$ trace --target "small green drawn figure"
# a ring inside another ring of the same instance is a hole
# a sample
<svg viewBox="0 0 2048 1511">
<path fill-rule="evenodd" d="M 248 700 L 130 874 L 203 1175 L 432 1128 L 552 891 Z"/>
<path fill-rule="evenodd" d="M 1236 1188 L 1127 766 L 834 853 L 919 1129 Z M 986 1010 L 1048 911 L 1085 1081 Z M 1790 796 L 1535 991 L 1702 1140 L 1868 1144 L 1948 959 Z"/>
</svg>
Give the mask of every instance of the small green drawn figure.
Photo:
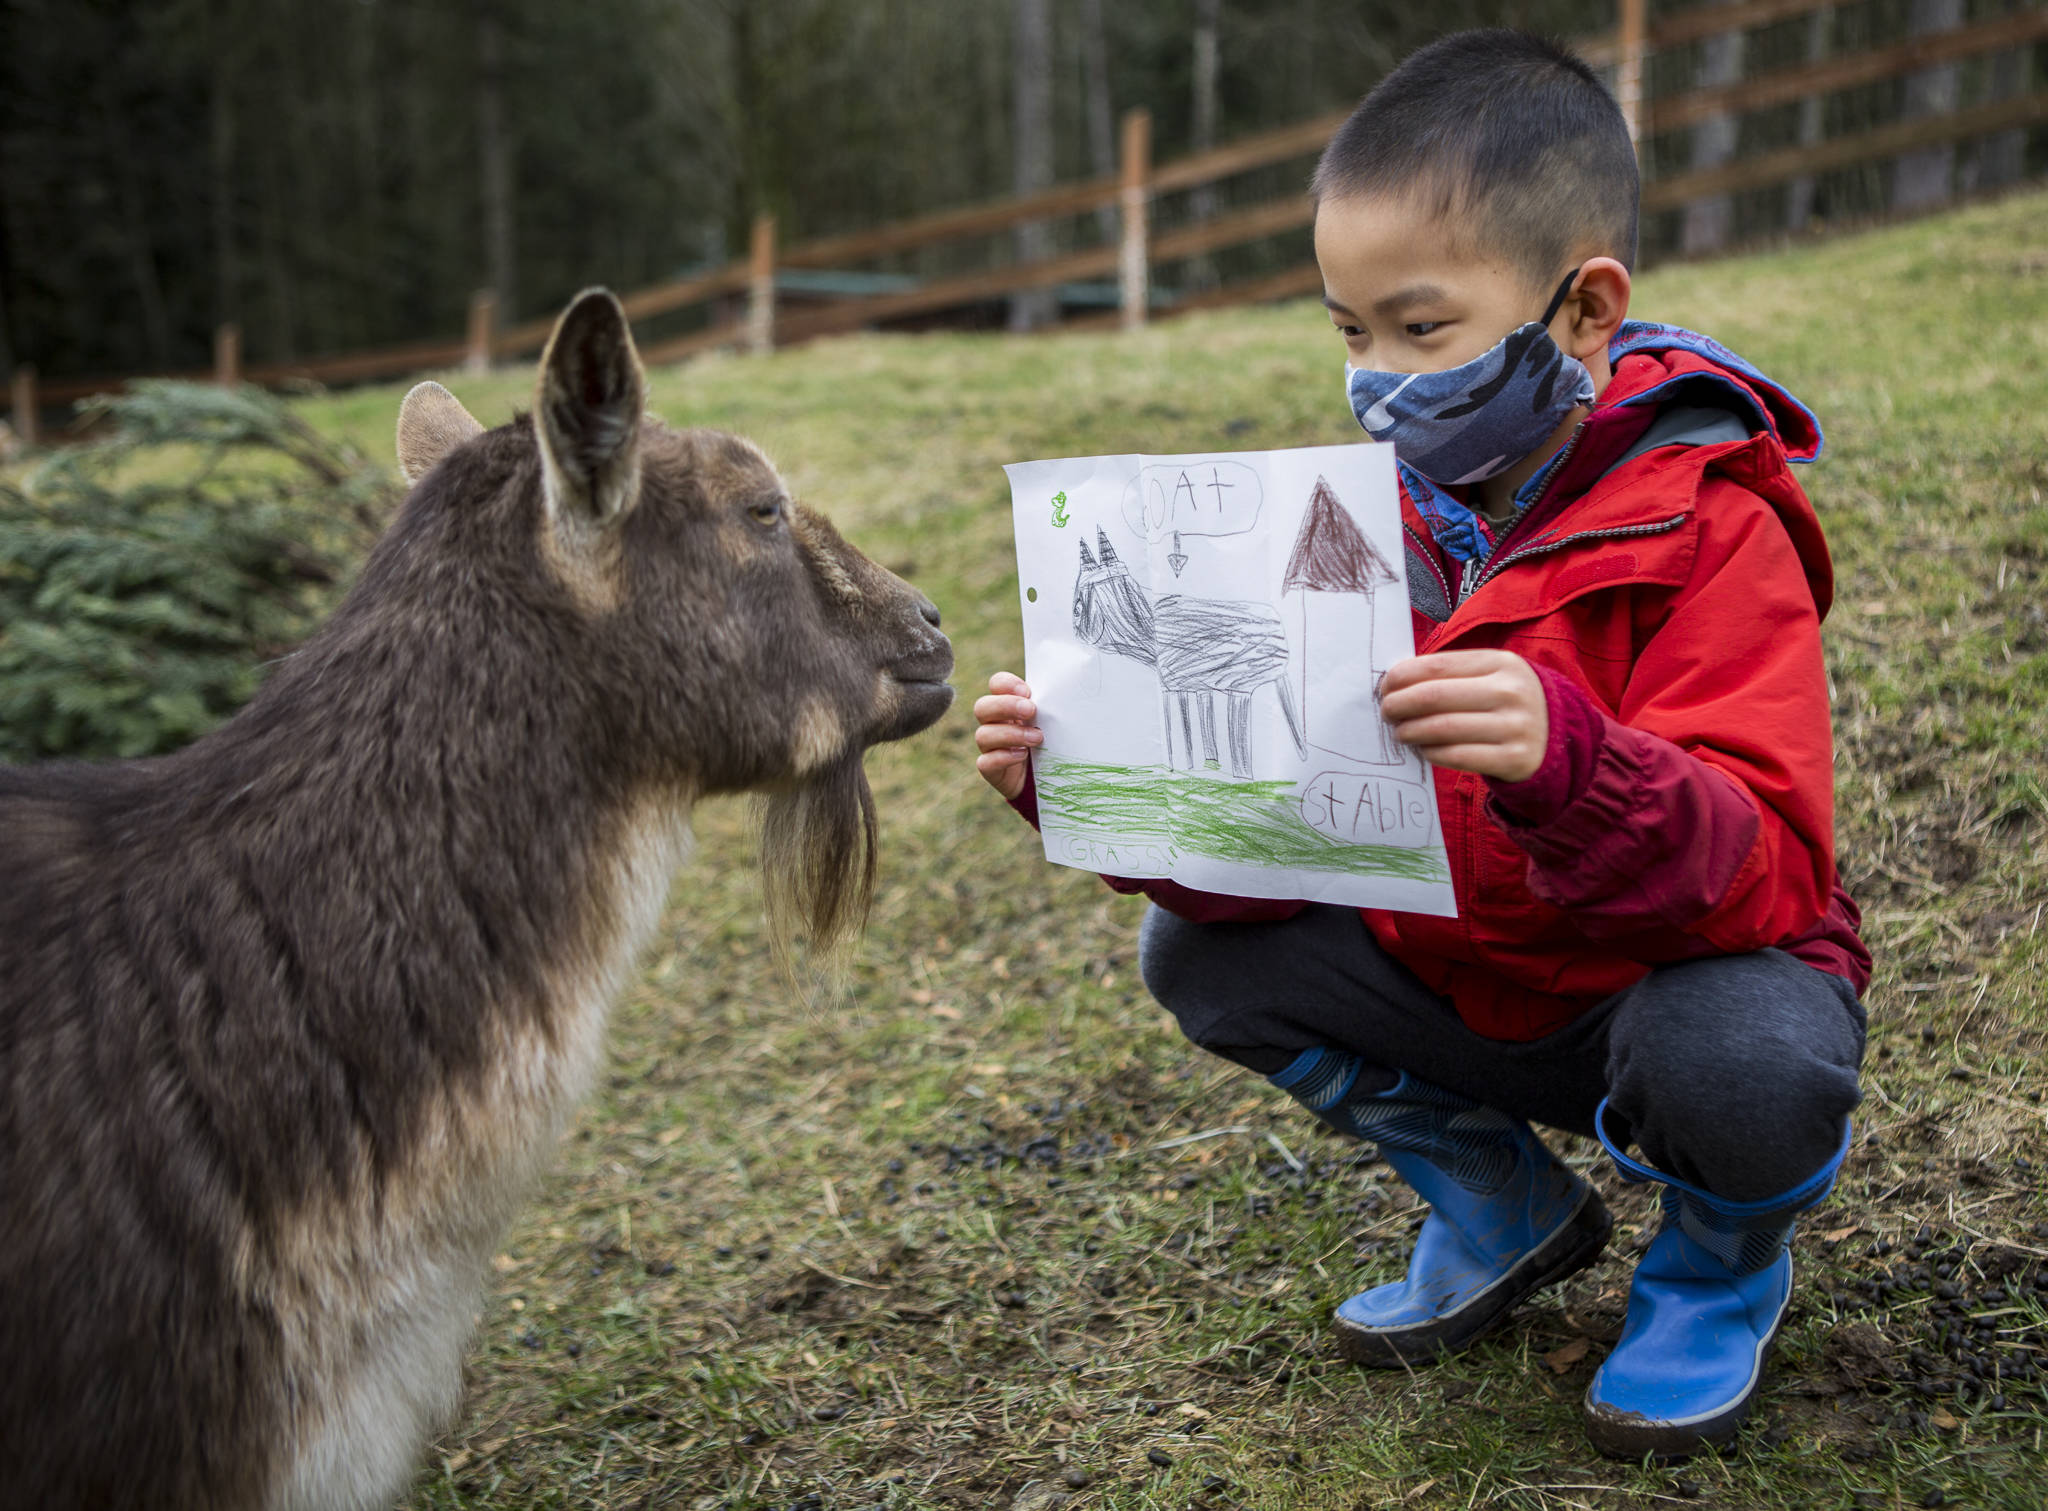
<svg viewBox="0 0 2048 1511">
<path fill-rule="evenodd" d="M 1054 495 L 1052 501 L 1053 511 L 1052 522 L 1055 527 L 1062 528 L 1067 526 L 1070 518 L 1066 510 L 1067 496 L 1063 490 Z"/>
</svg>

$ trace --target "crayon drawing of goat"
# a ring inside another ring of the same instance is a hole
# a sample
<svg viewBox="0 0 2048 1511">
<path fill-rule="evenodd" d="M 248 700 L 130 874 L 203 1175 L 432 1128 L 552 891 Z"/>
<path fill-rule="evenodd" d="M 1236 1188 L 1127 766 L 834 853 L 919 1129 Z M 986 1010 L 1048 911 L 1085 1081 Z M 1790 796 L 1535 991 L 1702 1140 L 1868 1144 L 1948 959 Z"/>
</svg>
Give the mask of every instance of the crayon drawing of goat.
<svg viewBox="0 0 2048 1511">
<path fill-rule="evenodd" d="M 744 440 L 644 417 L 644 377 L 618 302 L 591 290 L 566 310 L 543 358 L 534 414 L 488 432 L 435 384 L 415 388 L 401 411 L 398 452 L 413 489 L 342 607 L 231 722 L 174 756 L 135 763 L 0 769 L 0 1507 L 128 1511 L 370 1511 L 403 1494 L 426 1439 L 458 1406 L 462 1356 L 491 1250 L 595 1069 L 607 1012 L 660 912 L 699 797 L 749 789 L 767 793 L 763 850 L 775 916 L 831 938 L 858 924 L 872 886 L 874 824 L 862 750 L 927 728 L 949 704 L 952 654 L 930 601 L 844 543 Z"/>
<path fill-rule="evenodd" d="M 1154 598 L 1134 579 L 1100 528 L 1096 554 L 1080 541 L 1081 562 L 1073 600 L 1073 628 L 1077 639 L 1154 668 L 1159 678 L 1170 765 L 1196 767 L 1195 736 L 1198 721 L 1204 761 L 1219 765 L 1214 699 L 1220 694 L 1226 702 L 1228 769 L 1233 776 L 1248 777 L 1252 770 L 1251 710 L 1254 693 L 1272 685 L 1297 750 L 1305 759 L 1308 750 L 1288 677 L 1288 645 L 1279 614 L 1269 604 L 1169 594 Z"/>
</svg>

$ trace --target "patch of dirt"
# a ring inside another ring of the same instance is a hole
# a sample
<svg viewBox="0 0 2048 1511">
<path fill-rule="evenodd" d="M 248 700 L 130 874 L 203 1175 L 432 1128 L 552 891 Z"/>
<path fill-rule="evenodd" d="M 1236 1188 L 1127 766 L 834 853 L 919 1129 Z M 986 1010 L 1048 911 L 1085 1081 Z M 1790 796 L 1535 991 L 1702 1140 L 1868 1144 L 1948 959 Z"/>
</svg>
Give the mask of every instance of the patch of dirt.
<svg viewBox="0 0 2048 1511">
<path fill-rule="evenodd" d="M 1897 1361 L 1898 1345 L 1872 1322 L 1857 1322 L 1836 1328 L 1824 1349 L 1824 1359 L 1839 1378 L 1842 1389 L 1851 1391 L 1889 1385 L 1902 1371 Z"/>
<path fill-rule="evenodd" d="M 1869 1398 L 1894 1429 L 1924 1430 L 1954 1425 L 1956 1412 L 1981 1408 L 1996 1416 L 2016 1409 L 2038 1411 L 2048 1397 L 2048 1319 L 2048 1268 L 2030 1246 L 1984 1242 L 1969 1234 L 1927 1224 L 1901 1245 L 1881 1237 L 1863 1247 L 1849 1284 L 1829 1291 L 1826 1301 L 1844 1321 L 1835 1327 L 1824 1346 L 1822 1373 L 1805 1381 L 1833 1395 Z"/>
</svg>

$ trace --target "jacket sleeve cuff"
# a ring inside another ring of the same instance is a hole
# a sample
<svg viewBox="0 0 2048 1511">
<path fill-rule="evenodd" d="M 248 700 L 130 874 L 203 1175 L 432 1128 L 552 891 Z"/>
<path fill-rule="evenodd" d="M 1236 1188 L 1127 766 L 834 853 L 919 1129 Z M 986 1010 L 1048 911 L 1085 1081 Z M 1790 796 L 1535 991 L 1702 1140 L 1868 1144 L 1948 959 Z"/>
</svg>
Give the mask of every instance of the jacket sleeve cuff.
<svg viewBox="0 0 2048 1511">
<path fill-rule="evenodd" d="M 1025 782 L 1016 797 L 1007 799 L 1009 805 L 1035 829 L 1039 828 L 1039 820 L 1037 798 L 1035 787 L 1035 771 L 1027 756 L 1025 767 Z"/>
<path fill-rule="evenodd" d="M 1605 736 L 1605 719 L 1582 688 L 1568 678 L 1548 667 L 1534 667 L 1545 694 L 1549 734 L 1542 763 L 1533 775 L 1516 783 L 1487 778 L 1496 813 L 1513 825 L 1538 825 L 1552 823 L 1583 796 L 1590 785 Z"/>
</svg>

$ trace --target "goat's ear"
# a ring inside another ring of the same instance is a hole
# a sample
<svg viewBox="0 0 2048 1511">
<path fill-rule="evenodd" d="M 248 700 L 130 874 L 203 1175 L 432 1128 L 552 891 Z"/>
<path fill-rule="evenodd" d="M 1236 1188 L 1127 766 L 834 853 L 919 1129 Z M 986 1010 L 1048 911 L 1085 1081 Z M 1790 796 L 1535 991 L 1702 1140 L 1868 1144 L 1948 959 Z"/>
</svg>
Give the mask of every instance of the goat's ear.
<svg viewBox="0 0 2048 1511">
<path fill-rule="evenodd" d="M 581 524 L 605 524 L 620 518 L 636 500 L 639 482 L 639 431 L 645 396 L 644 376 L 623 307 L 608 290 L 597 288 L 579 294 L 559 320 L 542 357 L 535 409 L 535 429 L 541 450 L 548 507 L 557 518 Z"/>
<path fill-rule="evenodd" d="M 400 468 L 408 484 L 415 484 L 452 451 L 483 432 L 484 427 L 465 408 L 457 398 L 439 383 L 425 380 L 414 387 L 402 402 L 397 425 L 396 449 Z"/>
</svg>

